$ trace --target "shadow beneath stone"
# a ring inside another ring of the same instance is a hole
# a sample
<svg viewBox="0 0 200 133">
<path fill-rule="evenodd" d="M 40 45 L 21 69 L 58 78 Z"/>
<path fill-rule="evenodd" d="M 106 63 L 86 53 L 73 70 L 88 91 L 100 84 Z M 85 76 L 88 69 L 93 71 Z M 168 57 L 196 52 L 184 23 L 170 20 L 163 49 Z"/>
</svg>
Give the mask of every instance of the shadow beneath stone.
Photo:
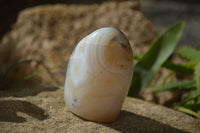
<svg viewBox="0 0 200 133">
<path fill-rule="evenodd" d="M 17 100 L 1 100 L 0 103 L 0 121 L 7 122 L 14 122 L 19 123 L 24 122 L 27 120 L 24 117 L 18 116 L 18 112 L 27 114 L 28 115 L 41 121 L 47 119 L 48 117 L 44 110 L 29 102 Z"/>
<path fill-rule="evenodd" d="M 4 90 L 0 90 L 0 98 L 3 97 L 7 97 L 11 96 L 16 97 L 21 97 L 34 96 L 42 92 L 47 91 L 55 91 L 60 88 L 56 87 L 38 87 L 36 88 L 20 88 L 12 89 Z"/>
<path fill-rule="evenodd" d="M 152 119 L 142 116 L 126 111 L 121 111 L 120 115 L 116 121 L 112 123 L 108 124 L 102 124 L 108 127 L 112 128 L 118 131 L 125 133 L 187 133 L 184 131 L 182 131 L 178 129 L 172 127 L 168 125 L 164 124 Z"/>
</svg>

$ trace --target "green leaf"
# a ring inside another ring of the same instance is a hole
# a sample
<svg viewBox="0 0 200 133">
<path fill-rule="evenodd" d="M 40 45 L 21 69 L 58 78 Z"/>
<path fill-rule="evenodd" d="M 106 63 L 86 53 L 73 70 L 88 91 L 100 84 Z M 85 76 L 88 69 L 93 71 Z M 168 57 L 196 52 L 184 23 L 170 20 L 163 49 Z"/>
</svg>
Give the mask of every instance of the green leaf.
<svg viewBox="0 0 200 133">
<path fill-rule="evenodd" d="M 200 62 L 200 51 L 199 51 L 194 48 L 186 46 L 183 46 L 179 48 L 177 52 L 178 55 L 180 56 L 188 59 L 195 62 Z"/>
<path fill-rule="evenodd" d="M 134 71 L 131 87 L 129 91 L 129 96 L 137 96 L 152 80 L 161 66 L 172 53 L 174 50 L 181 36 L 185 26 L 185 24 L 184 22 L 180 22 L 175 24 L 170 27 L 161 35 L 154 41 L 150 48 L 145 54 L 137 63 L 135 66 Z"/>
<path fill-rule="evenodd" d="M 175 72 L 177 72 L 185 74 L 194 74 L 194 69 L 193 68 L 189 68 L 188 66 L 177 64 L 173 63 L 169 61 L 165 61 L 162 65 L 162 67 L 166 68 Z M 140 60 L 141 58 L 141 57 L 137 55 L 132 56 L 135 58 L 133 59 Z"/>
<path fill-rule="evenodd" d="M 172 63 L 173 62 L 165 61 L 162 66 L 173 71 L 185 74 L 191 74 L 189 75 L 194 74 L 194 69 L 186 67 L 186 66 L 181 65 Z"/>
<path fill-rule="evenodd" d="M 11 70 L 17 66 L 21 64 L 28 63 L 33 61 L 35 60 L 29 59 L 25 59 L 23 60 L 19 60 L 15 62 L 9 66 L 8 67 L 5 72 L 2 73 L 0 77 L 2 78 L 0 79 L 5 79 L 10 70 Z"/>
<path fill-rule="evenodd" d="M 192 91 L 185 99 L 184 97 L 183 101 L 179 104 L 182 105 L 191 100 L 191 99 L 198 98 L 196 97 L 200 96 L 200 89 L 196 89 L 198 90 Z"/>
<path fill-rule="evenodd" d="M 142 58 L 142 57 L 135 54 L 133 56 L 134 59 L 139 60 Z"/>
<path fill-rule="evenodd" d="M 56 67 L 49 68 L 45 67 L 45 68 L 34 72 L 25 77 L 24 76 L 24 80 L 28 80 L 41 74 L 45 72 L 48 72 L 48 71 L 60 68 L 60 66 L 54 66 Z M 54 76 L 49 75 L 52 77 Z M 52 78 L 53 80 L 55 79 L 53 78 Z M 50 73 L 48 73 L 48 74 L 49 74 Z"/>
<path fill-rule="evenodd" d="M 183 100 L 181 103 L 181 105 L 182 105 L 187 102 L 191 100 L 192 99 L 196 98 L 200 96 L 200 64 L 199 62 L 195 68 L 195 74 L 196 86 L 196 90 L 191 92 L 188 96 L 184 99 Z"/>
<path fill-rule="evenodd" d="M 194 116 L 198 118 L 200 118 L 200 115 L 197 113 L 187 108 L 182 107 L 178 107 L 178 111 L 189 114 L 190 115 Z"/>
<path fill-rule="evenodd" d="M 168 73 L 163 80 L 162 84 L 166 84 L 168 79 L 174 75 L 176 73 L 172 71 Z"/>
<path fill-rule="evenodd" d="M 200 109 L 200 103 L 195 103 L 191 104 L 187 104 L 182 107 L 188 108 L 194 111 L 199 111 Z"/>
<path fill-rule="evenodd" d="M 194 68 L 197 64 L 199 62 L 195 61 L 190 61 L 186 62 L 185 60 L 184 65 L 185 67 Z"/>
<path fill-rule="evenodd" d="M 155 92 L 153 93 L 161 91 L 178 90 L 183 90 L 187 89 L 194 88 L 196 84 L 196 81 L 194 80 L 180 80 L 182 81 L 170 82 L 165 84 L 157 85 L 159 86 L 154 86 L 151 90 L 151 92 Z"/>
<path fill-rule="evenodd" d="M 198 63 L 195 68 L 195 78 L 197 85 L 197 89 L 200 89 L 200 63 Z"/>
<path fill-rule="evenodd" d="M 8 67 L 3 73 L 0 73 L 0 89 L 4 90 L 3 89 L 7 88 L 9 88 L 9 85 L 11 85 L 9 78 L 7 78 L 8 73 L 13 69 L 18 66 L 25 63 L 35 62 L 40 65 L 42 65 L 44 69 L 37 71 L 32 73 L 27 76 L 21 81 L 20 80 L 16 82 L 16 86 L 17 84 L 21 85 L 26 84 L 25 81 L 30 79 L 43 73 L 43 72 L 47 72 L 48 74 L 52 79 L 55 83 L 59 84 L 59 82 L 53 75 L 51 71 L 51 69 L 55 69 L 60 67 L 61 66 L 56 66 L 52 68 L 50 68 L 43 63 L 43 62 L 33 59 L 25 59 L 21 60 L 18 60 L 13 63 L 9 66 Z"/>
</svg>

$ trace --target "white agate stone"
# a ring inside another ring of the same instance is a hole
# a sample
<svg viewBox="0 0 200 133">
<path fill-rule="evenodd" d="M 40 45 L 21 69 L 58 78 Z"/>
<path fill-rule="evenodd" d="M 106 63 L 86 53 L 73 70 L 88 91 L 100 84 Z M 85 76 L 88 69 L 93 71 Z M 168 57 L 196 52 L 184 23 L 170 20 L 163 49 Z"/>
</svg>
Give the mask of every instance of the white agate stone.
<svg viewBox="0 0 200 133">
<path fill-rule="evenodd" d="M 75 114 L 85 119 L 93 121 L 102 122 L 111 122 L 115 120 L 120 112 L 122 105 L 124 100 L 127 95 L 131 83 L 133 72 L 133 56 L 130 44 L 124 34 L 120 31 L 114 28 L 108 27 L 96 30 L 81 40 L 76 47 L 71 56 L 69 62 L 66 77 L 64 92 L 65 101 L 69 109 Z"/>
</svg>

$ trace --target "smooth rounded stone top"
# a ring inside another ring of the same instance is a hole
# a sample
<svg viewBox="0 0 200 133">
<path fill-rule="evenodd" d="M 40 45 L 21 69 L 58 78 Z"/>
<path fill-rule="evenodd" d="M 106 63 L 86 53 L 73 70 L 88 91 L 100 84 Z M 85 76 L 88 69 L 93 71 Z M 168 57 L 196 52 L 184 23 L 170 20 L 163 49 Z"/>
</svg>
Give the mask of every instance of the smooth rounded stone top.
<svg viewBox="0 0 200 133">
<path fill-rule="evenodd" d="M 9 65 L 18 60 L 27 59 L 33 59 L 41 62 L 45 65 L 42 65 L 34 61 L 28 63 L 24 63 L 19 66 L 16 71 L 9 72 L 9 76 L 15 79 L 20 79 L 38 70 L 44 70 L 44 66 L 51 68 L 51 76 L 46 72 L 41 72 L 39 75 L 38 82 L 41 81 L 45 83 L 52 83 L 56 81 L 60 82 L 64 82 L 67 65 L 69 57 L 76 44 L 85 36 L 97 29 L 104 27 L 114 27 L 120 29 L 128 38 L 133 48 L 135 54 L 140 54 L 145 52 L 151 42 L 155 39 L 157 32 L 149 20 L 145 18 L 139 10 L 139 5 L 137 0 L 132 0 L 130 1 L 125 1 L 119 2 L 115 1 L 102 3 L 103 4 L 79 5 L 66 5 L 62 4 L 54 5 L 45 5 L 28 8 L 20 12 L 16 22 L 10 32 L 5 35 L 0 43 L 0 62 L 1 66 L 0 71 L 4 71 Z"/>
</svg>

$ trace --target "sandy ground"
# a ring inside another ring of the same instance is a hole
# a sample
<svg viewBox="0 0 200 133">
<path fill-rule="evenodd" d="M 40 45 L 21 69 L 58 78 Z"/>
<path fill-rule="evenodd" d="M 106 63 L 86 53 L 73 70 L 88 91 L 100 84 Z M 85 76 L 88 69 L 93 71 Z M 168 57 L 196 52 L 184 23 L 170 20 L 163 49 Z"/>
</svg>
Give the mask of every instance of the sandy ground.
<svg viewBox="0 0 200 133">
<path fill-rule="evenodd" d="M 186 115 L 158 105 L 148 103 L 138 99 L 128 98 L 126 100 L 122 110 L 118 118 L 115 122 L 109 124 L 101 123 L 97 123 L 89 121 L 84 120 L 76 116 L 69 111 L 66 106 L 64 102 L 63 93 L 63 88 L 47 88 L 49 89 L 41 88 L 35 89 L 25 89 L 13 91 L 0 91 L 0 132 L 41 132 L 70 132 L 75 133 L 90 132 L 107 133 L 114 132 L 112 133 L 124 132 L 129 133 L 134 132 L 138 133 L 153 132 L 176 132 L 181 133 L 187 131 L 196 132 L 200 131 L 200 120 L 198 120 Z"/>
</svg>

